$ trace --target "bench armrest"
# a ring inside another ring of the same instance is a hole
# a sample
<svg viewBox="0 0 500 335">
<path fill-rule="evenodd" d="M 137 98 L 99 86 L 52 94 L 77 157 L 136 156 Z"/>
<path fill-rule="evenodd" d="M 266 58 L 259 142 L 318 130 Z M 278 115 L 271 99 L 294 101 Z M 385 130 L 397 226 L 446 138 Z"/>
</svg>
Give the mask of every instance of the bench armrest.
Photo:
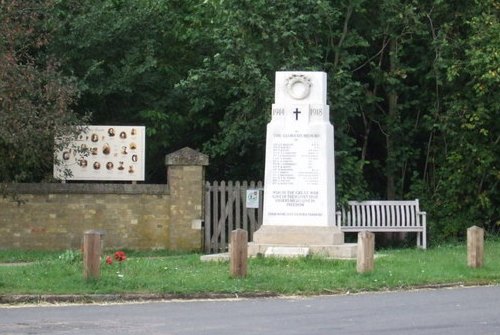
<svg viewBox="0 0 500 335">
<path fill-rule="evenodd" d="M 341 211 L 336 211 L 335 216 L 335 225 L 338 227 L 342 226 L 341 225 Z"/>
</svg>

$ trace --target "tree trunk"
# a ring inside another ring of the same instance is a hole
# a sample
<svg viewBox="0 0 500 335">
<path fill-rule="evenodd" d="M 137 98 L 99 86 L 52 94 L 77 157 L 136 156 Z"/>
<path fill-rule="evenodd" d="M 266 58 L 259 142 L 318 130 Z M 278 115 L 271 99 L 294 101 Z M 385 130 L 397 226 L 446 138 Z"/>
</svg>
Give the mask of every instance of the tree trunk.
<svg viewBox="0 0 500 335">
<path fill-rule="evenodd" d="M 393 126 L 397 119 L 398 107 L 398 94 L 392 87 L 387 91 L 388 105 L 388 118 L 386 133 L 386 178 L 386 195 L 388 200 L 396 199 L 395 174 L 396 169 L 394 155 L 394 140 L 393 136 L 394 132 Z M 391 39 L 390 44 L 389 58 L 390 62 L 390 72 L 392 76 L 397 69 L 397 42 L 395 39 Z"/>
<path fill-rule="evenodd" d="M 386 136 L 386 195 L 388 200 L 392 200 L 396 199 L 396 179 L 395 175 L 397 170 L 394 148 L 394 134 L 395 136 L 394 126 L 398 119 L 398 94 L 394 87 L 389 87 L 387 92 L 388 108 Z M 389 49 L 390 75 L 393 76 L 397 70 L 398 59 L 397 58 L 397 39 L 392 38 L 389 45 Z M 405 233 L 388 233 L 388 237 L 393 240 L 402 241 L 405 237 Z"/>
</svg>

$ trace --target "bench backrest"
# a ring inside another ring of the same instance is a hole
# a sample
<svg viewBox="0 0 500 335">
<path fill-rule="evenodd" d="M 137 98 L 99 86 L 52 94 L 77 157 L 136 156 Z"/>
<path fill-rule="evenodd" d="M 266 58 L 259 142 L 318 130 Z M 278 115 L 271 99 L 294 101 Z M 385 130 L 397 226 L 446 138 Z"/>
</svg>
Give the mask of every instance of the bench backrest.
<svg viewBox="0 0 500 335">
<path fill-rule="evenodd" d="M 354 201 L 349 201 L 347 208 L 342 208 L 342 220 L 341 225 L 345 227 L 421 227 L 423 224 L 418 214 L 420 213 L 419 204 L 418 200 L 413 200 L 409 201 L 364 201 L 360 202 Z"/>
</svg>

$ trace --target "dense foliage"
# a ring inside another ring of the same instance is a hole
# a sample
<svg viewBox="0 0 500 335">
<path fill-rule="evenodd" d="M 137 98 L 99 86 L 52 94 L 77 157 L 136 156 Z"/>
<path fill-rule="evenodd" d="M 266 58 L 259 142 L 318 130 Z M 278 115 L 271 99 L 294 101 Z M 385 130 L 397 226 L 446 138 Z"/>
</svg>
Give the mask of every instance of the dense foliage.
<svg viewBox="0 0 500 335">
<path fill-rule="evenodd" d="M 440 0 L 409 1 L 395 0 L 368 1 L 364 0 L 252 0 L 174 0 L 170 1 L 82 0 L 55 1 L 37 16 L 46 30 L 38 31 L 8 19 L 9 4 L 32 3 L 10 0 L 0 0 L 2 31 L 9 30 L 9 23 L 17 24 L 16 33 L 25 32 L 25 38 L 13 38 L 25 55 L 12 61 L 4 50 L 9 40 L 2 35 L 2 120 L 8 116 L 18 123 L 30 115 L 23 104 L 14 103 L 5 89 L 7 74 L 20 67 L 40 74 L 29 77 L 62 83 L 57 95 L 44 96 L 41 83 L 32 82 L 30 88 L 37 104 L 54 119 L 66 122 L 57 112 L 69 111 L 76 87 L 80 95 L 75 109 L 81 116 L 91 112 L 95 124 L 144 124 L 147 128 L 147 182 L 164 180 L 163 156 L 186 145 L 210 154 L 209 179 L 254 179 L 263 177 L 265 130 L 273 100 L 274 72 L 278 70 L 320 70 L 328 73 L 329 101 L 335 132 L 337 191 L 339 200 L 375 198 L 387 199 L 420 198 L 429 214 L 432 236 L 445 238 L 463 235 L 464 227 L 476 224 L 496 231 L 500 226 L 500 142 L 500 106 L 499 83 L 500 45 L 499 3 L 495 0 L 460 1 Z M 34 155 L 30 150 L 18 158 L 8 150 L 12 136 L 1 133 L 0 142 L 4 164 L 20 164 L 29 172 Z M 49 166 L 37 163 L 40 167 L 30 179 L 39 181 Z M 25 87 L 19 80 L 9 85 L 16 94 L 23 94 Z M 12 166 L 1 166 L 2 179 Z M 54 58 L 60 62 L 60 67 L 49 66 Z M 2 123 L 2 131 L 17 129 Z M 42 47 L 35 42 L 43 40 Z"/>
<path fill-rule="evenodd" d="M 80 123 L 70 108 L 77 96 L 76 82 L 71 78 L 62 75 L 58 67 L 57 59 L 43 50 L 50 39 L 50 29 L 45 20 L 51 16 L 49 3 L 35 1 L 1 0 L 0 5 L 0 174 L 0 182 L 18 182 L 44 179 L 51 170 L 54 145 L 53 137 L 67 131 L 68 126 Z"/>
</svg>

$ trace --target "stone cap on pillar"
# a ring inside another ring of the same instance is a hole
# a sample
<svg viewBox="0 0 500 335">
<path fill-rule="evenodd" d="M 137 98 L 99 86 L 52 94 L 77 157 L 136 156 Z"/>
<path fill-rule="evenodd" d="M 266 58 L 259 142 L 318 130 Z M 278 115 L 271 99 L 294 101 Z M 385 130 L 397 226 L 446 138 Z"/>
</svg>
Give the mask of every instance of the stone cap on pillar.
<svg viewBox="0 0 500 335">
<path fill-rule="evenodd" d="M 188 147 L 184 147 L 184 148 L 169 154 L 165 156 L 165 165 L 169 166 L 178 165 L 206 166 L 209 165 L 209 160 L 208 155 L 199 152 L 195 150 Z"/>
<path fill-rule="evenodd" d="M 93 229 L 89 230 L 88 230 L 84 232 L 84 235 L 98 235 L 102 236 L 106 235 L 106 232 L 104 230 L 100 230 Z"/>
</svg>

